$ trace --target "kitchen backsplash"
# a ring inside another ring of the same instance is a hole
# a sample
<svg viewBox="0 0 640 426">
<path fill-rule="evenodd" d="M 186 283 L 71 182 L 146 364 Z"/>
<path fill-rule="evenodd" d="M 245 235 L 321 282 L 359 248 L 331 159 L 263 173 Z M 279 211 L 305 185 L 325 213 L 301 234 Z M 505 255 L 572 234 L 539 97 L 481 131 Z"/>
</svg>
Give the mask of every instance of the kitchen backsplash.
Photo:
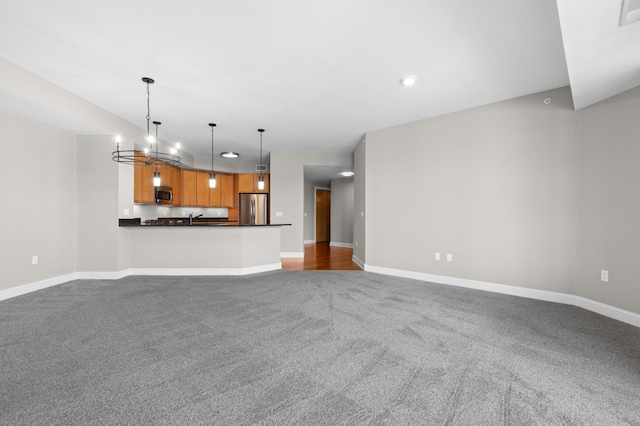
<svg viewBox="0 0 640 426">
<path fill-rule="evenodd" d="M 133 205 L 133 215 L 125 216 L 121 213 L 120 218 L 141 218 L 141 221 L 166 217 L 188 217 L 190 213 L 196 216 L 202 214 L 203 217 L 226 218 L 228 217 L 228 208 L 212 208 L 190 207 L 171 207 L 155 205 Z"/>
</svg>

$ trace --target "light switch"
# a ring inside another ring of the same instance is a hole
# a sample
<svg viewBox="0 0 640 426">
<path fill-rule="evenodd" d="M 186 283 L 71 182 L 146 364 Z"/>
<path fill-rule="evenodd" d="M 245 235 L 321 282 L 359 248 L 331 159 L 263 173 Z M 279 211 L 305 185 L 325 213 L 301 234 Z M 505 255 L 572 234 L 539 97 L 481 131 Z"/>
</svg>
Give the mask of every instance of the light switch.
<svg viewBox="0 0 640 426">
<path fill-rule="evenodd" d="M 453 254 L 449 253 L 447 255 L 447 260 L 448 262 L 452 262 L 453 258 L 452 260 L 452 255 Z"/>
<path fill-rule="evenodd" d="M 276 212 L 276 217 L 283 217 L 283 212 Z"/>
</svg>

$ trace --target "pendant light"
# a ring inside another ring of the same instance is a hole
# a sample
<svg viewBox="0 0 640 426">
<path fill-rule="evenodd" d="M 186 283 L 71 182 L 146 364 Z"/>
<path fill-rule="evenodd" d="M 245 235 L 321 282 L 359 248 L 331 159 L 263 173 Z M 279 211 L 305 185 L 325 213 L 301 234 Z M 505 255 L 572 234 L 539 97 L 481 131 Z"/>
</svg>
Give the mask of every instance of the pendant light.
<svg viewBox="0 0 640 426">
<path fill-rule="evenodd" d="M 156 126 L 156 135 L 155 139 L 150 133 L 150 85 L 154 83 L 154 79 L 147 77 L 143 77 L 142 80 L 146 85 L 147 93 L 147 113 L 146 117 L 147 127 L 147 138 L 144 150 L 145 155 L 140 155 L 135 149 L 127 150 L 120 150 L 120 144 L 122 140 L 121 136 L 116 136 L 116 151 L 112 151 L 112 160 L 122 164 L 156 166 L 156 171 L 154 174 L 154 184 L 156 179 L 156 173 L 159 174 L 157 170 L 159 166 L 168 165 L 177 166 L 181 166 L 180 148 L 180 144 L 176 144 L 176 146 L 171 148 L 170 153 L 159 152 L 158 145 L 157 130 L 157 126 L 162 123 L 153 121 Z M 154 153 L 153 143 L 156 144 Z"/>
<path fill-rule="evenodd" d="M 258 185 L 258 190 L 264 190 L 265 186 L 264 180 L 264 176 L 262 174 L 263 167 L 262 162 L 262 138 L 263 132 L 266 130 L 262 129 L 257 129 L 260 134 L 260 167 L 261 175 L 259 176 Z"/>
<path fill-rule="evenodd" d="M 216 186 L 216 176 L 214 172 L 214 129 L 217 125 L 213 123 L 208 123 L 211 128 L 211 152 L 212 150 L 211 159 L 211 171 L 209 181 L 209 187 L 211 188 L 215 188 Z"/>
<path fill-rule="evenodd" d="M 153 180 L 153 187 L 157 187 L 161 186 L 161 182 L 160 173 L 158 169 L 158 162 L 155 162 L 155 170 Z M 158 121 L 153 121 L 154 126 L 155 125 L 156 157 L 157 159 L 158 151 L 158 142 L 157 144 L 158 136 L 158 127 L 162 123 Z M 152 142 L 153 143 L 151 139 L 149 139 L 149 143 L 151 147 Z"/>
</svg>

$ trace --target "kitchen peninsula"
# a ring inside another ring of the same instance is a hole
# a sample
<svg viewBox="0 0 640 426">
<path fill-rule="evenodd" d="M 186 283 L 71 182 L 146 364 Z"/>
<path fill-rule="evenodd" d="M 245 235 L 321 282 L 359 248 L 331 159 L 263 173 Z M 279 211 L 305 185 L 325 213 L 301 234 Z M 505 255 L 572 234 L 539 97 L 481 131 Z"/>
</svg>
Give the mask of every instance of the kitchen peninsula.
<svg viewBox="0 0 640 426">
<path fill-rule="evenodd" d="M 242 225 L 221 222 L 211 224 L 201 223 L 196 226 L 156 225 L 120 226 L 120 230 L 125 248 L 123 255 L 128 258 L 129 274 L 136 275 L 243 275 L 281 269 L 280 253 L 281 247 L 281 227 L 287 224 L 259 225 Z"/>
</svg>

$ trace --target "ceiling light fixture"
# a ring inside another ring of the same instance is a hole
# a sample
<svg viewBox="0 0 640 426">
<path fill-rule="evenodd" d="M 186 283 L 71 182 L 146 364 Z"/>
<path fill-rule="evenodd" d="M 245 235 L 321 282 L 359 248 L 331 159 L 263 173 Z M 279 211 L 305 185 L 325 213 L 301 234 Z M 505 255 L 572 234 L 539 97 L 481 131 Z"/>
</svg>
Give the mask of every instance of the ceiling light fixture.
<svg viewBox="0 0 640 426">
<path fill-rule="evenodd" d="M 239 157 L 239 153 L 230 151 L 226 151 L 228 152 L 222 152 L 221 155 L 222 157 L 229 158 L 237 158 Z"/>
<path fill-rule="evenodd" d="M 262 165 L 262 138 L 263 132 L 266 130 L 262 129 L 257 129 L 260 134 L 260 168 L 261 172 L 263 170 Z M 258 185 L 258 190 L 264 190 L 265 185 L 264 181 L 264 177 L 262 174 L 259 176 Z"/>
<path fill-rule="evenodd" d="M 156 171 L 154 174 L 154 183 L 156 172 L 159 176 L 158 167 L 167 165 L 180 166 L 181 162 L 180 151 L 181 147 L 179 143 L 172 147 L 169 153 L 159 152 L 158 145 L 157 130 L 157 126 L 162 123 L 153 121 L 156 126 L 156 137 L 154 138 L 150 133 L 150 93 L 149 86 L 154 83 L 154 79 L 147 77 L 143 77 L 142 80 L 147 86 L 147 113 L 146 117 L 147 125 L 147 141 L 144 150 L 145 155 L 140 155 L 135 149 L 127 150 L 121 150 L 120 147 L 122 140 L 121 136 L 116 136 L 116 151 L 112 151 L 112 160 L 124 164 L 137 165 L 156 166 Z M 155 152 L 152 144 L 156 143 Z"/>
<path fill-rule="evenodd" d="M 411 76 L 407 76 L 401 79 L 401 84 L 405 86 L 411 86 L 415 84 L 417 79 L 417 77 L 412 75 Z"/>
<path fill-rule="evenodd" d="M 340 174 L 345 177 L 350 177 L 354 176 L 355 173 L 352 171 L 343 171 L 345 172 L 341 172 Z"/>
<path fill-rule="evenodd" d="M 155 170 L 153 180 L 153 186 L 158 188 L 161 184 L 161 179 L 159 169 L 158 171 L 159 163 L 155 161 Z M 158 151 L 158 142 L 157 144 L 158 136 L 158 126 L 161 125 L 161 122 L 156 121 L 152 121 L 155 126 L 155 130 L 156 152 L 156 157 L 157 159 Z"/>
<path fill-rule="evenodd" d="M 214 129 L 217 125 L 213 123 L 208 123 L 211 128 L 211 145 L 212 149 L 211 160 L 211 171 L 209 181 L 209 187 L 211 188 L 215 188 L 216 186 L 216 176 L 214 172 Z"/>
</svg>

